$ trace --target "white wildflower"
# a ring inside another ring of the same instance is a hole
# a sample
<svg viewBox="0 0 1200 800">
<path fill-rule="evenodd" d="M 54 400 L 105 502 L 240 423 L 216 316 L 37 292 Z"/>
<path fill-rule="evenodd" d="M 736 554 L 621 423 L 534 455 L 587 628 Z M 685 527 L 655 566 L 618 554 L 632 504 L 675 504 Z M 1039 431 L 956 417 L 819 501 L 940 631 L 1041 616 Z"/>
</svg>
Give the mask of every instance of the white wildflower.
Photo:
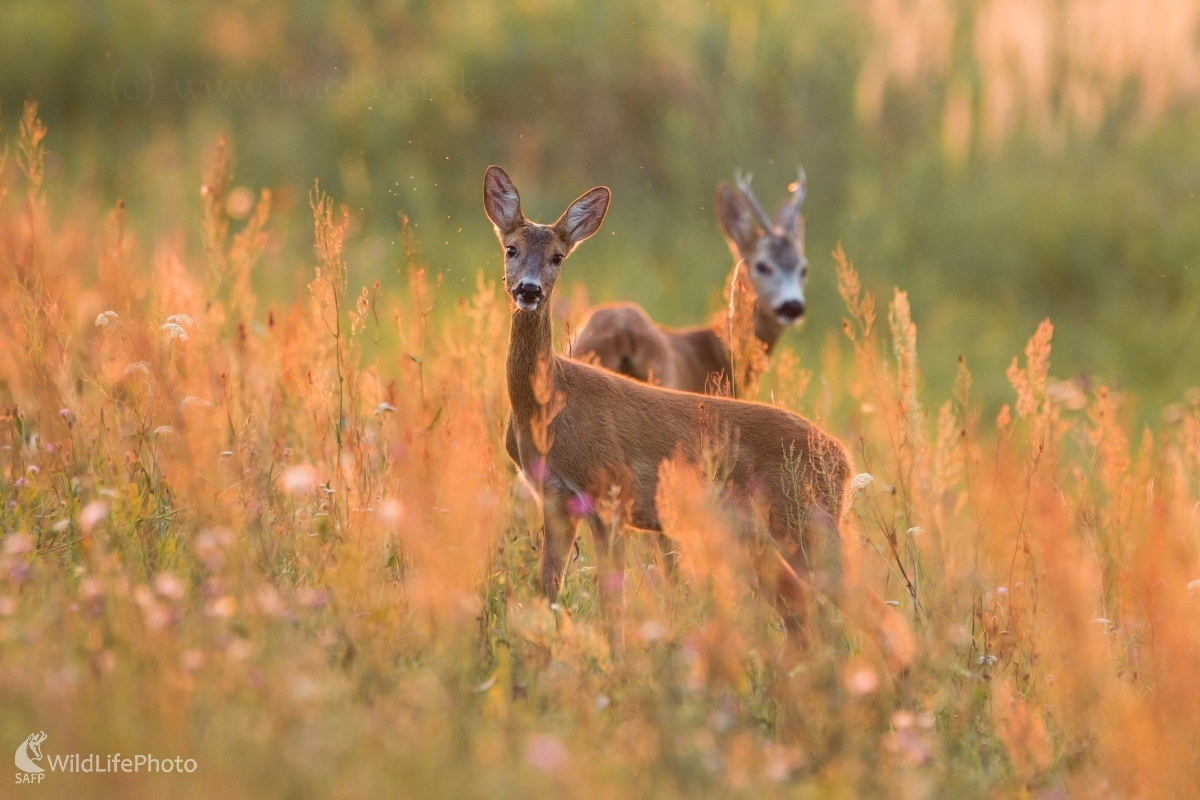
<svg viewBox="0 0 1200 800">
<path fill-rule="evenodd" d="M 387 412 L 396 412 L 396 407 L 386 402 L 381 402 L 374 411 L 374 415 L 378 415 Z"/>
<path fill-rule="evenodd" d="M 875 480 L 872 475 L 864 472 L 857 475 L 853 478 L 850 485 L 851 493 L 856 494 Z"/>
<path fill-rule="evenodd" d="M 107 310 L 98 315 L 95 321 L 95 326 L 102 329 L 106 328 L 116 323 L 120 316 L 115 311 Z"/>
<path fill-rule="evenodd" d="M 550 734 L 534 734 L 526 739 L 524 757 L 525 763 L 536 770 L 547 773 L 556 773 L 565 768 L 569 760 L 569 754 L 562 742 L 556 737 Z"/>
<path fill-rule="evenodd" d="M 168 334 L 173 339 L 183 342 L 188 342 L 188 337 L 187 332 L 180 324 L 169 322 L 162 325 L 160 330 Z"/>
<path fill-rule="evenodd" d="M 80 512 L 80 526 L 85 535 L 90 534 L 94 527 L 100 522 L 108 516 L 108 506 L 105 502 L 98 500 L 90 501 Z"/>
<path fill-rule="evenodd" d="M 163 425 L 155 428 L 153 431 L 153 436 L 171 435 L 175 433 L 174 429 L 168 425 Z"/>
<path fill-rule="evenodd" d="M 643 622 L 638 631 L 641 638 L 648 643 L 660 640 L 665 636 L 666 632 L 662 624 L 655 620 L 651 619 Z"/>
<path fill-rule="evenodd" d="M 310 493 L 317 487 L 318 477 L 316 469 L 310 464 L 298 464 L 287 467 L 283 472 L 280 479 L 283 490 L 290 495 Z"/>
<path fill-rule="evenodd" d="M 180 579 L 170 572 L 162 572 L 155 578 L 155 591 L 161 596 L 173 600 L 180 600 L 186 595 L 186 587 Z"/>
<path fill-rule="evenodd" d="M 188 328 L 194 327 L 194 320 L 189 316 L 185 314 L 173 314 L 167 318 L 166 322 Z"/>
<path fill-rule="evenodd" d="M 380 520 L 383 524 L 391 528 L 398 526 L 404 515 L 404 508 L 400 501 L 394 498 L 387 498 L 383 500 L 377 513 Z"/>
</svg>

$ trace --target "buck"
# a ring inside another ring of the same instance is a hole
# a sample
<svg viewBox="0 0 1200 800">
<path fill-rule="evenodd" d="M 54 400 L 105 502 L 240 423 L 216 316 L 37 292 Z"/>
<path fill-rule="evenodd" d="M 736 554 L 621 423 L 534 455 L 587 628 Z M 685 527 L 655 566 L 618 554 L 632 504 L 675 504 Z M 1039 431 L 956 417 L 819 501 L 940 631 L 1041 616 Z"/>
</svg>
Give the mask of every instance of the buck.
<svg viewBox="0 0 1200 800">
<path fill-rule="evenodd" d="M 539 489 L 543 518 L 539 589 L 552 602 L 561 590 L 578 523 L 586 520 L 595 542 L 602 608 L 620 613 L 624 564 L 622 526 L 661 531 L 655 500 L 661 464 L 675 456 L 698 464 L 715 447 L 724 480 L 723 498 L 742 519 L 763 518 L 774 542 L 756 561 L 760 580 L 775 602 L 790 631 L 799 631 L 813 597 L 808 581 L 822 578 L 807 557 L 821 546 L 835 555 L 851 463 L 839 442 L 799 415 L 766 404 L 693 394 L 657 387 L 555 354 L 552 338 L 551 297 L 564 261 L 576 247 L 600 228 L 611 198 L 608 187 L 596 187 L 582 195 L 551 226 L 531 222 L 524 216 L 517 190 L 504 170 L 492 165 L 484 175 L 483 204 L 504 252 L 504 287 L 510 300 L 511 322 L 506 374 L 511 408 L 505 447 L 527 482 Z M 606 521 L 600 510 L 603 500 L 617 498 L 623 511 Z"/>
<path fill-rule="evenodd" d="M 804 292 L 809 268 L 804 252 L 804 234 L 800 208 L 806 192 L 806 177 L 801 167 L 789 198 L 781 203 L 772 222 L 751 190 L 749 177 L 736 176 L 737 189 L 722 182 L 716 193 L 718 221 L 735 260 L 733 290 L 739 289 L 738 272 L 744 269 L 755 294 L 754 336 L 769 355 L 786 328 L 800 321 L 807 310 Z M 665 387 L 699 393 L 738 393 L 731 357 L 722 341 L 722 328 L 732 321 L 719 319 L 712 326 L 672 329 L 655 323 L 641 307 L 630 302 L 599 306 L 588 315 L 569 351 L 572 358 L 593 361 L 611 371 Z"/>
</svg>

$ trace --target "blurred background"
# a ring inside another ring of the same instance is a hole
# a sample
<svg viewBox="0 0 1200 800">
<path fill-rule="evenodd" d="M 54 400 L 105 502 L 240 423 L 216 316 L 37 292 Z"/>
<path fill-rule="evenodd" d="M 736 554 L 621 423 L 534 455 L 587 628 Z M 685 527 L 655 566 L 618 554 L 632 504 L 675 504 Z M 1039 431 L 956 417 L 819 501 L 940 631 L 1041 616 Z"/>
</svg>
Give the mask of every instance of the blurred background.
<svg viewBox="0 0 1200 800">
<path fill-rule="evenodd" d="M 802 161 L 808 173 L 809 320 L 784 340 L 814 369 L 827 342 L 839 338 L 842 313 L 830 251 L 839 241 L 883 306 L 895 285 L 910 292 L 927 392 L 945 397 L 962 353 L 975 375 L 976 390 L 991 407 L 1012 397 L 1003 371 L 1044 316 L 1056 323 L 1053 376 L 1112 384 L 1132 395 L 1149 419 L 1200 381 L 1200 113 L 1200 0 L 743 0 L 562 3 L 534 0 L 495 4 L 448 0 L 178 2 L 174 0 L 5 0 L 0 6 L 0 119 L 11 136 L 25 98 L 36 98 L 48 128 L 48 197 L 57 215 L 124 200 L 143 245 L 200 238 L 199 184 L 219 134 L 229 134 L 237 186 L 275 192 L 271 245 L 257 277 L 263 293 L 283 300 L 310 280 L 312 229 L 306 198 L 315 180 L 352 209 L 351 285 L 379 278 L 398 289 L 406 264 L 399 219 L 408 215 L 429 266 L 446 274 L 443 313 L 454 313 L 454 297 L 474 289 L 478 271 L 499 277 L 500 254 L 479 205 L 481 175 L 490 162 L 505 165 L 521 190 L 528 215 L 548 222 L 582 191 L 601 182 L 614 188 L 615 201 L 603 230 L 569 265 L 565 281 L 585 287 L 590 300 L 632 299 L 669 324 L 709 321 L 732 261 L 714 221 L 713 189 L 740 167 L 752 172 L 758 197 L 773 210 Z M 246 215 L 254 194 L 234 191 L 230 213 Z"/>
</svg>

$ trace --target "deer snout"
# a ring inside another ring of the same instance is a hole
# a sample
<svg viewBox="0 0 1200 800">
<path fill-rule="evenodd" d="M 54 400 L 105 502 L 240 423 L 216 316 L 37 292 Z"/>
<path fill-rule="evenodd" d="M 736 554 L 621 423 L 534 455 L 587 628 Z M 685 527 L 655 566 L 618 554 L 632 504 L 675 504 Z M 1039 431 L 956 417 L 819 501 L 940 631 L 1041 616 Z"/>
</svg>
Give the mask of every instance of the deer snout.
<svg viewBox="0 0 1200 800">
<path fill-rule="evenodd" d="M 778 319 L 785 324 L 789 324 L 794 322 L 803 317 L 806 311 L 806 307 L 803 299 L 790 299 L 777 306 L 775 310 Z"/>
<path fill-rule="evenodd" d="M 513 289 L 512 294 L 517 303 L 518 307 L 524 310 L 535 310 L 544 297 L 544 293 L 540 284 L 528 281 L 522 281 Z"/>
</svg>

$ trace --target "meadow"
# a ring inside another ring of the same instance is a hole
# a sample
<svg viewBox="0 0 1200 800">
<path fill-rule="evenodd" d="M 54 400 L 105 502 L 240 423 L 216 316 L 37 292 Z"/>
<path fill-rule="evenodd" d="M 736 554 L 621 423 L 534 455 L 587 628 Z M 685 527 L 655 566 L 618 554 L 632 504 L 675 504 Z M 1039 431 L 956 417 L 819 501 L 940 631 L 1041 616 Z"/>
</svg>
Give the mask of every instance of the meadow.
<svg viewBox="0 0 1200 800">
<path fill-rule="evenodd" d="M 714 18 L 676 6 L 660 20 L 629 5 L 550 11 L 535 1 L 463 18 L 398 2 L 375 10 L 411 48 L 385 52 L 357 6 L 308 7 L 294 19 L 266 1 L 210 15 L 153 8 L 165 30 L 203 23 L 206 57 L 133 25 L 161 82 L 169 60 L 276 67 L 290 37 L 297 60 L 324 25 L 360 69 L 386 72 L 395 57 L 419 74 L 479 76 L 478 99 L 450 95 L 429 114 L 349 121 L 345 103 L 303 121 L 303 107 L 157 100 L 149 129 L 107 95 L 110 70 L 70 72 L 70 42 L 102 50 L 140 4 L 113 3 L 114 20 L 76 18 L 17 2 L 0 12 L 50 55 L 5 55 L 47 99 L 12 98 L 13 69 L 0 80 L 0 744 L 46 732 L 40 784 L 5 788 L 3 797 L 271 797 L 1192 797 L 1200 774 L 1200 392 L 1193 362 L 1196 157 L 1192 41 L 1173 34 L 1200 19 L 1195 3 L 1158 1 L 1152 22 L 1111 1 L 1063 40 L 1049 2 L 973 4 L 975 38 L 949 2 L 867 2 L 852 15 L 832 3 L 717 5 Z M 780 618 L 756 592 L 746 548 L 705 476 L 667 466 L 658 504 L 678 561 L 668 565 L 653 535 L 629 534 L 623 647 L 614 647 L 599 609 L 592 544 L 581 536 L 561 598 L 550 604 L 536 593 L 541 517 L 504 451 L 508 301 L 499 282 L 502 260 L 477 197 L 485 164 L 509 163 L 537 218 L 602 180 L 614 185 L 614 215 L 565 265 L 557 345 L 567 342 L 591 296 L 636 299 L 672 323 L 722 315 L 721 282 L 729 267 L 706 197 L 737 166 L 770 165 L 755 186 L 789 174 L 801 149 L 809 166 L 813 316 L 743 393 L 812 418 L 847 444 L 856 476 L 842 543 L 844 591 L 812 626 L 803 660 L 790 658 Z M 541 68 L 561 57 L 576 64 L 588 24 L 600 42 L 625 37 L 630 18 L 647 26 L 628 46 L 639 57 L 579 72 L 580 93 Z M 195 772 L 59 772 L 47 764 L 68 753 L 195 759 Z M 523 129 L 509 116 L 516 76 L 546 88 L 545 114 Z M 715 119 L 742 120 L 718 131 L 668 110 L 687 99 Z M 414 150 L 383 159 L 388 125 L 413 132 Z M 503 37 L 531 23 L 529 51 Z M 100 102 L 70 91 L 99 80 Z M 646 57 L 663 81 L 639 82 Z"/>
</svg>

